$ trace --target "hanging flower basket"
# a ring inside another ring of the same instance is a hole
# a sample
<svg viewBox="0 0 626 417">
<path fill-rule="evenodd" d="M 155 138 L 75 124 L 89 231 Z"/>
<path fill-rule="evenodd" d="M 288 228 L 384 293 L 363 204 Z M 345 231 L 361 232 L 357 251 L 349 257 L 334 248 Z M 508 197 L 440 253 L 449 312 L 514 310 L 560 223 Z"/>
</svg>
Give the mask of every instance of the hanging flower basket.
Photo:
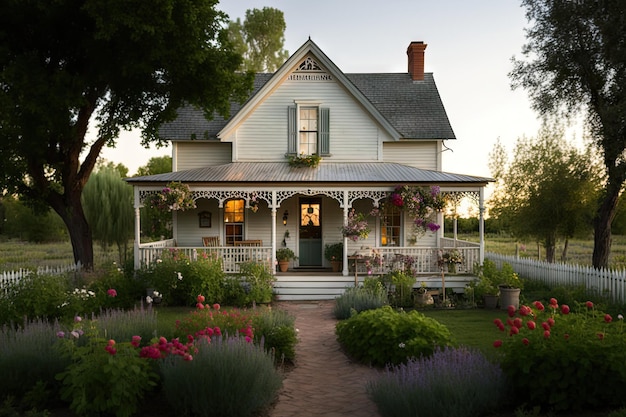
<svg viewBox="0 0 626 417">
<path fill-rule="evenodd" d="M 420 236 L 427 232 L 436 232 L 441 226 L 435 222 L 435 213 L 442 210 L 445 206 L 445 200 L 441 194 L 439 187 L 435 186 L 427 187 L 423 187 L 403 185 L 398 187 L 392 192 L 388 198 L 388 203 L 399 208 L 407 213 L 413 220 L 413 232 L 414 236 Z"/>
<path fill-rule="evenodd" d="M 189 185 L 178 182 L 170 182 L 158 193 L 151 194 L 146 200 L 146 204 L 151 208 L 166 212 L 175 211 L 183 211 L 196 208 L 195 200 L 193 200 Z"/>
<path fill-rule="evenodd" d="M 347 223 L 341 229 L 342 235 L 346 237 L 355 242 L 361 239 L 365 239 L 369 236 L 370 230 L 365 215 L 362 213 L 358 213 L 352 208 L 348 214 Z"/>
</svg>

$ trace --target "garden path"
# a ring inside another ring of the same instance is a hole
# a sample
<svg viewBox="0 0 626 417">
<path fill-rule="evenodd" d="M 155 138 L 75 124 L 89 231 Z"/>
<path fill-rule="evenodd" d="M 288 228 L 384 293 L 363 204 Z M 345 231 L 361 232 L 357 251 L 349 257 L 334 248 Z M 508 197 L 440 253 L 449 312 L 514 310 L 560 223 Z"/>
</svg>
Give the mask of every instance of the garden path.
<svg viewBox="0 0 626 417">
<path fill-rule="evenodd" d="M 366 395 L 365 387 L 367 382 L 375 377 L 380 371 L 376 369 L 356 363 L 346 357 L 336 339 L 335 330 L 336 320 L 332 312 L 334 304 L 334 300 L 330 301 L 299 302 L 295 301 L 274 303 L 273 308 L 284 309 L 295 317 L 295 327 L 299 330 L 295 364 L 294 368 L 287 373 L 275 407 L 269 412 L 270 417 L 380 417 L 375 405 Z"/>
</svg>

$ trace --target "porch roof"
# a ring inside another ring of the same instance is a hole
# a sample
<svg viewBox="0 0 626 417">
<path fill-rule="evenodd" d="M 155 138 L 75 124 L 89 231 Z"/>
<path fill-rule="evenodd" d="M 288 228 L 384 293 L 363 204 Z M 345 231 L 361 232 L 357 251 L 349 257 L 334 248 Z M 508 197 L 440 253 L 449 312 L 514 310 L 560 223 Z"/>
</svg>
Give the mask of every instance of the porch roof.
<svg viewBox="0 0 626 417">
<path fill-rule="evenodd" d="M 236 162 L 227 164 L 182 171 L 146 176 L 127 178 L 127 182 L 137 185 L 143 184 L 166 183 L 172 181 L 190 183 L 320 183 L 328 184 L 333 183 L 365 183 L 369 185 L 380 183 L 387 183 L 394 185 L 401 183 L 418 183 L 434 185 L 462 185 L 485 186 L 489 182 L 494 182 L 492 178 L 474 176 L 421 169 L 397 163 L 377 162 L 365 163 L 361 162 L 345 163 L 335 163 L 323 162 L 316 168 L 292 168 L 285 162 Z"/>
</svg>

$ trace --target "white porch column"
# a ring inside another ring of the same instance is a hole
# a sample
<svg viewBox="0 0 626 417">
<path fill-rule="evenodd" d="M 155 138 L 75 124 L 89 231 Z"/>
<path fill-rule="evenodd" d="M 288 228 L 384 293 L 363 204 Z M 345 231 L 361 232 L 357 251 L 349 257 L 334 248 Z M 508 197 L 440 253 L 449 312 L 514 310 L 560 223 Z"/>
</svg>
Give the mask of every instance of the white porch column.
<svg viewBox="0 0 626 417">
<path fill-rule="evenodd" d="M 277 211 L 276 202 L 276 191 L 273 189 L 272 194 L 271 224 L 272 224 L 271 230 L 272 250 L 272 260 L 271 264 L 272 274 L 275 275 L 276 273 L 276 267 L 277 263 L 276 254 L 277 247 L 276 232 L 277 234 L 276 225 L 276 215 Z"/>
<path fill-rule="evenodd" d="M 135 212 L 134 227 L 134 244 L 133 248 L 134 258 L 134 269 L 137 270 L 141 267 L 139 247 L 140 243 L 140 206 L 141 208 L 140 200 L 140 196 L 138 187 L 134 186 L 133 188 L 134 196 L 134 208 Z"/>
<path fill-rule="evenodd" d="M 343 267 L 342 276 L 348 276 L 349 272 L 348 271 L 349 266 L 348 263 L 348 239 L 344 235 L 343 240 Z M 346 225 L 347 223 L 349 208 L 349 194 L 347 190 L 344 190 L 343 193 L 344 194 L 343 199 L 343 225 Z"/>
<path fill-rule="evenodd" d="M 479 189 L 479 239 L 480 244 L 479 249 L 479 260 L 481 264 L 483 263 L 485 254 L 484 229 L 484 214 L 485 210 L 484 203 L 484 186 Z"/>
<path fill-rule="evenodd" d="M 140 242 L 140 207 L 135 206 L 134 211 L 135 209 L 134 230 L 135 235 L 134 240 L 134 269 L 137 270 L 141 267 L 140 258 L 139 246 Z"/>
</svg>

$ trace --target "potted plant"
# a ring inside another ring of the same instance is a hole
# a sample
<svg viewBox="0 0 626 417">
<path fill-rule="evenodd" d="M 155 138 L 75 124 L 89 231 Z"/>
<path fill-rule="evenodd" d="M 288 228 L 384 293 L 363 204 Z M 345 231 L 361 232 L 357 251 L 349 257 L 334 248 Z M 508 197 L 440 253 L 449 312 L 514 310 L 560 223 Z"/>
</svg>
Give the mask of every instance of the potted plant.
<svg viewBox="0 0 626 417">
<path fill-rule="evenodd" d="M 519 299 L 522 287 L 522 282 L 517 273 L 516 274 L 511 265 L 505 262 L 502 267 L 498 272 L 498 285 L 500 293 L 500 304 L 502 309 L 506 309 L 512 304 L 516 309 L 519 308 Z"/>
<path fill-rule="evenodd" d="M 333 272 L 337 272 L 341 271 L 342 267 L 343 253 L 343 243 L 341 242 L 331 244 L 326 244 L 324 253 L 325 257 L 331 264 Z"/>
<path fill-rule="evenodd" d="M 499 297 L 498 278 L 498 271 L 494 263 L 486 259 L 482 265 L 475 265 L 475 274 L 479 277 L 469 285 L 473 288 L 475 299 L 483 299 L 485 308 L 494 309 L 497 305 Z"/>
<path fill-rule="evenodd" d="M 447 251 L 442 254 L 442 262 L 447 265 L 448 273 L 457 273 L 457 265 L 463 262 L 463 257 L 460 251 L 456 249 L 451 250 Z"/>
<path fill-rule="evenodd" d="M 298 258 L 293 251 L 289 248 L 285 247 L 286 248 L 281 248 L 276 251 L 276 258 L 278 262 L 280 271 L 282 272 L 286 272 L 288 268 L 290 261 Z"/>
</svg>

